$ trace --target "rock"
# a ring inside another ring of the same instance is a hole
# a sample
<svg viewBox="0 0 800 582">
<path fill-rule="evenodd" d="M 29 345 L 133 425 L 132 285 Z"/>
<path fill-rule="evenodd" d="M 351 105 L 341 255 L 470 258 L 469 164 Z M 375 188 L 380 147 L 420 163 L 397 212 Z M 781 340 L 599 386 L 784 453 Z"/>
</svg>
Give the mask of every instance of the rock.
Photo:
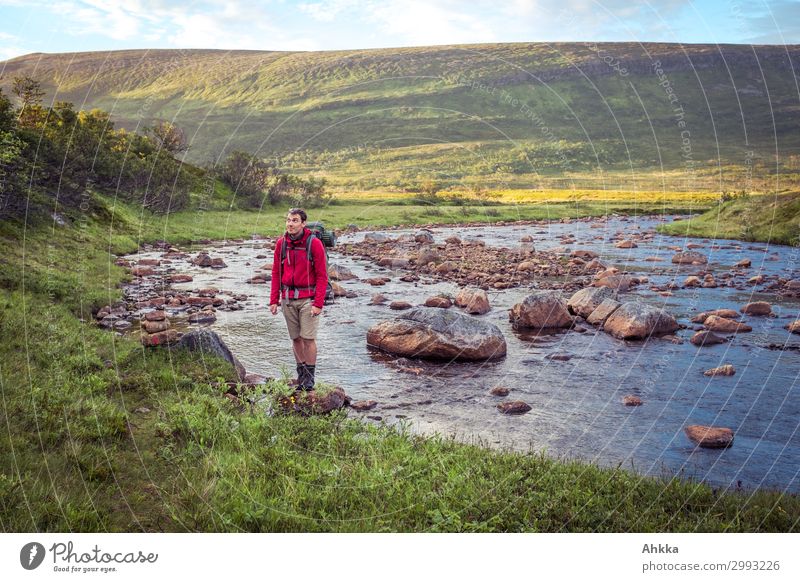
<svg viewBox="0 0 800 582">
<path fill-rule="evenodd" d="M 800 334 L 800 319 L 799 319 L 792 322 L 786 326 L 786 330 L 787 328 L 791 333 Z"/>
<path fill-rule="evenodd" d="M 130 321 L 123 319 L 113 322 L 113 329 L 120 331 L 124 331 L 129 329 L 134 325 Z"/>
<path fill-rule="evenodd" d="M 373 286 L 381 286 L 385 285 L 388 281 L 386 278 L 380 277 L 373 277 L 375 278 L 370 278 L 365 280 L 365 282 Z"/>
<path fill-rule="evenodd" d="M 735 267 L 742 268 L 749 268 L 751 265 L 751 260 L 749 259 L 742 259 L 734 265 Z"/>
<path fill-rule="evenodd" d="M 590 315 L 587 319 L 587 322 L 592 325 L 602 326 L 610 315 L 620 307 L 621 303 L 611 298 L 607 298 L 601 302 L 598 306 Z"/>
<path fill-rule="evenodd" d="M 717 367 L 704 371 L 704 375 L 712 377 L 717 376 L 731 376 L 735 374 L 735 370 L 734 366 L 730 364 L 727 364 L 722 366 Z"/>
<path fill-rule="evenodd" d="M 507 348 L 505 339 L 496 325 L 450 310 L 430 308 L 416 308 L 398 316 L 396 319 L 382 322 L 370 328 L 367 334 L 367 344 L 387 352 L 404 356 L 430 359 L 478 361 L 496 359 L 505 356 Z"/>
<path fill-rule="evenodd" d="M 453 235 L 444 240 L 446 244 L 460 245 L 462 241 L 461 240 L 458 236 Z"/>
<path fill-rule="evenodd" d="M 590 260 L 598 257 L 600 255 L 594 251 L 583 249 L 577 249 L 570 252 L 570 257 L 575 257 L 580 258 L 586 260 Z"/>
<path fill-rule="evenodd" d="M 622 401 L 625 406 L 641 406 L 643 403 L 639 396 L 632 395 L 624 396 Z"/>
<path fill-rule="evenodd" d="M 568 361 L 574 357 L 570 354 L 562 352 L 556 352 L 558 353 L 548 354 L 544 359 L 555 361 Z"/>
<path fill-rule="evenodd" d="M 167 329 L 167 330 L 151 334 L 142 335 L 141 340 L 142 344 L 148 347 L 153 347 L 161 345 L 173 344 L 178 339 L 178 332 L 174 329 Z"/>
<path fill-rule="evenodd" d="M 598 278 L 593 284 L 595 287 L 607 287 L 611 289 L 623 292 L 627 291 L 632 286 L 638 282 L 635 278 L 627 275 L 621 275 L 615 274 L 600 278 Z"/>
<path fill-rule="evenodd" d="M 595 309 L 606 299 L 615 297 L 615 293 L 608 287 L 586 287 L 572 295 L 567 302 L 567 308 L 572 313 L 583 317 L 588 318 Z"/>
<path fill-rule="evenodd" d="M 470 314 L 481 315 L 486 313 L 491 310 L 487 293 L 481 289 L 462 289 L 457 295 L 455 299 L 455 305 L 465 309 Z"/>
<path fill-rule="evenodd" d="M 168 277 L 168 281 L 171 283 L 180 283 L 191 282 L 193 281 L 193 277 L 189 275 L 185 274 L 175 274 Z"/>
<path fill-rule="evenodd" d="M 745 314 L 757 316 L 761 316 L 770 315 L 772 312 L 770 303 L 763 301 L 759 301 L 755 302 L 752 302 L 745 305 L 739 310 Z"/>
<path fill-rule="evenodd" d="M 255 373 L 247 373 L 243 381 L 245 384 L 252 385 L 264 384 L 267 379 L 265 376 Z"/>
<path fill-rule="evenodd" d="M 538 263 L 531 261 L 524 261 L 520 262 L 516 269 L 519 271 L 524 271 L 526 272 L 535 271 Z"/>
<path fill-rule="evenodd" d="M 572 326 L 573 320 L 567 308 L 566 303 L 557 291 L 537 291 L 528 296 L 520 303 L 514 305 L 509 314 L 509 318 L 515 328 L 530 328 L 534 329 L 563 328 Z"/>
<path fill-rule="evenodd" d="M 636 243 L 630 240 L 623 240 L 615 244 L 616 249 L 617 248 L 626 249 L 633 248 L 637 248 L 638 246 Z"/>
<path fill-rule="evenodd" d="M 734 433 L 730 428 L 695 425 L 691 425 L 684 428 L 688 438 L 699 446 L 705 448 L 726 448 L 732 445 L 734 438 Z"/>
<path fill-rule="evenodd" d="M 137 261 L 138 266 L 139 265 L 150 266 L 160 266 L 162 262 L 158 259 L 141 259 Z"/>
<path fill-rule="evenodd" d="M 328 274 L 330 279 L 337 281 L 356 280 L 357 276 L 344 266 L 333 264 L 328 265 Z"/>
<path fill-rule="evenodd" d="M 720 317 L 730 319 L 737 319 L 741 315 L 737 311 L 730 309 L 718 309 L 710 311 L 701 313 L 691 318 L 692 323 L 704 323 L 706 319 L 710 316 L 714 315 Z"/>
<path fill-rule="evenodd" d="M 186 303 L 193 306 L 197 306 L 202 307 L 214 304 L 215 299 L 208 297 L 196 297 L 192 296 L 186 298 Z"/>
<path fill-rule="evenodd" d="M 707 257 L 701 253 L 694 251 L 677 252 L 672 258 L 672 263 L 679 264 L 706 264 L 708 261 Z"/>
<path fill-rule="evenodd" d="M 363 412 L 368 411 L 373 409 L 378 405 L 377 401 L 371 400 L 365 400 L 363 401 L 359 401 L 351 403 L 350 407 L 359 412 Z"/>
<path fill-rule="evenodd" d="M 145 266 L 136 266 L 131 269 L 131 272 L 134 276 L 141 277 L 153 275 L 155 274 L 155 270 L 151 267 Z"/>
<path fill-rule="evenodd" d="M 709 315 L 704 322 L 704 327 L 710 330 L 725 333 L 731 333 L 748 332 L 752 331 L 752 327 L 743 323 L 730 319 L 713 315 Z"/>
<path fill-rule="evenodd" d="M 370 302 L 371 305 L 381 305 L 385 304 L 388 300 L 383 294 L 378 293 L 373 295 Z"/>
<path fill-rule="evenodd" d="M 534 240 L 532 236 L 530 235 L 524 235 L 520 238 L 520 242 L 525 243 L 530 243 L 534 242 Z"/>
<path fill-rule="evenodd" d="M 194 352 L 199 352 L 201 356 L 209 356 L 220 357 L 233 365 L 236 370 L 239 380 L 244 381 L 246 374 L 245 368 L 231 352 L 230 350 L 220 337 L 213 331 L 207 328 L 201 328 L 186 333 L 180 340 L 178 347 Z"/>
<path fill-rule="evenodd" d="M 501 397 L 505 397 L 510 393 L 510 389 L 506 387 L 502 386 L 495 386 L 490 391 L 490 395 Z"/>
<path fill-rule="evenodd" d="M 198 296 L 203 297 L 215 297 L 219 292 L 220 291 L 216 288 L 205 288 L 201 289 L 197 292 Z"/>
<path fill-rule="evenodd" d="M 686 287 L 696 287 L 702 285 L 702 282 L 700 278 L 696 276 L 688 276 L 684 281 L 683 285 Z"/>
<path fill-rule="evenodd" d="M 497 409 L 504 414 L 515 415 L 519 415 L 524 414 L 531 410 L 531 406 L 524 402 L 520 401 L 512 401 L 508 402 L 503 402 L 497 405 Z"/>
<path fill-rule="evenodd" d="M 431 248 L 422 248 L 419 252 L 415 261 L 418 266 L 424 266 L 432 262 L 436 263 L 441 261 L 441 257 L 439 253 L 435 250 Z"/>
<path fill-rule="evenodd" d="M 639 302 L 625 302 L 616 309 L 606 320 L 604 326 L 604 331 L 620 339 L 646 339 L 652 336 L 667 334 L 677 330 L 679 326 L 673 316 L 661 309 Z"/>
<path fill-rule="evenodd" d="M 165 331 L 165 330 L 169 329 L 170 325 L 169 321 L 165 320 L 160 321 L 146 321 L 142 322 L 142 327 L 146 332 L 151 334 Z"/>
<path fill-rule="evenodd" d="M 789 291 L 800 291 L 800 279 L 792 279 L 794 280 L 790 280 L 785 283 L 784 288 L 785 289 Z"/>
<path fill-rule="evenodd" d="M 434 238 L 432 232 L 426 229 L 421 229 L 414 234 L 414 239 L 417 243 L 424 244 L 434 244 Z"/>
<path fill-rule="evenodd" d="M 383 257 L 379 259 L 378 264 L 380 266 L 386 267 L 394 269 L 405 268 L 409 267 L 410 262 L 408 258 L 387 257 Z"/>
<path fill-rule="evenodd" d="M 389 308 L 393 310 L 404 310 L 411 309 L 412 305 L 408 302 L 404 301 L 394 301 L 390 303 Z"/>
<path fill-rule="evenodd" d="M 348 291 L 339 283 L 331 279 L 330 283 L 331 287 L 334 297 L 345 297 L 348 295 Z"/>
<path fill-rule="evenodd" d="M 718 344 L 726 342 L 726 339 L 717 335 L 708 329 L 703 331 L 699 331 L 693 335 L 690 341 L 693 344 L 699 346 L 705 346 Z"/>
<path fill-rule="evenodd" d="M 446 261 L 438 266 L 435 270 L 436 273 L 442 274 L 446 274 L 451 273 L 458 270 L 459 266 L 455 262 L 451 261 Z"/>
<path fill-rule="evenodd" d="M 209 311 L 200 311 L 189 315 L 188 320 L 189 323 L 212 323 L 216 321 L 216 316 L 213 312 Z"/>
<path fill-rule="evenodd" d="M 163 310 L 154 310 L 149 312 L 145 313 L 144 317 L 146 321 L 152 321 L 150 322 L 160 321 L 164 321 L 166 318 L 166 312 Z"/>
<path fill-rule="evenodd" d="M 365 242 L 376 243 L 382 243 L 391 241 L 391 238 L 385 234 L 381 233 L 374 232 L 370 232 L 365 234 L 364 239 Z"/>
<path fill-rule="evenodd" d="M 437 296 L 429 297 L 425 302 L 425 306 L 428 307 L 442 308 L 446 309 L 452 307 L 452 302 L 449 298 L 445 297 Z"/>
<path fill-rule="evenodd" d="M 246 279 L 246 283 L 251 284 L 266 284 L 270 279 L 271 281 L 271 276 L 260 274 L 262 275 L 257 275 L 247 280 Z"/>
<path fill-rule="evenodd" d="M 292 395 L 283 397 L 278 399 L 277 404 L 285 413 L 296 414 L 307 416 L 321 414 L 326 414 L 344 407 L 348 398 L 341 388 L 337 387 L 329 392 L 323 394 L 316 390 L 305 392 L 296 392 Z"/>
</svg>

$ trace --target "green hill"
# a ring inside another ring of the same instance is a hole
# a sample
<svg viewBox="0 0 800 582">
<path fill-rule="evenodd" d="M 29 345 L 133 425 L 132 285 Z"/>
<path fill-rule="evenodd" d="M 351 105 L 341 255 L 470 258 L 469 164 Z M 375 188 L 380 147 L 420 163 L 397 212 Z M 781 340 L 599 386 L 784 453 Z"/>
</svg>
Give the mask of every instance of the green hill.
<svg viewBox="0 0 800 582">
<path fill-rule="evenodd" d="M 188 159 L 195 162 L 211 161 L 234 149 L 246 149 L 297 173 L 312 172 L 343 188 L 368 189 L 412 187 L 429 178 L 451 186 L 479 184 L 494 188 L 531 188 L 538 187 L 707 189 L 761 191 L 787 188 L 796 183 L 800 146 L 800 93 L 792 63 L 800 62 L 800 46 L 694 45 L 613 43 L 528 43 L 317 52 L 182 50 L 150 50 L 60 54 L 33 54 L 0 63 L 1 85 L 7 89 L 15 76 L 29 75 L 42 83 L 51 99 L 72 101 L 79 107 L 108 109 L 119 127 L 140 128 L 156 119 L 175 120 L 193 139 Z"/>
</svg>

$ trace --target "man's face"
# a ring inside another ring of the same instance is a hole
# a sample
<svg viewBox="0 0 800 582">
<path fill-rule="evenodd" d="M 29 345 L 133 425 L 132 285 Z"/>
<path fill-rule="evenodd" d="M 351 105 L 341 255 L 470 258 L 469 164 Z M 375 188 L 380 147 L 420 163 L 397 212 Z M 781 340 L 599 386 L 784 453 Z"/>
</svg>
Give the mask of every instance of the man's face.
<svg viewBox="0 0 800 582">
<path fill-rule="evenodd" d="M 307 223 L 303 222 L 300 216 L 296 214 L 288 214 L 286 220 L 286 230 L 290 235 L 294 236 L 300 233 L 304 228 Z"/>
</svg>

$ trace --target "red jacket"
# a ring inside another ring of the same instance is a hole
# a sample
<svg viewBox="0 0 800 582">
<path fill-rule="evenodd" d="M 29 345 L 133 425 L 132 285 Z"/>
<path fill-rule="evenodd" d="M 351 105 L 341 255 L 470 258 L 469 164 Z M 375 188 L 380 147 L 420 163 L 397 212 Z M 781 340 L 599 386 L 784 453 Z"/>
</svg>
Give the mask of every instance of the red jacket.
<svg viewBox="0 0 800 582">
<path fill-rule="evenodd" d="M 306 227 L 298 241 L 292 240 L 286 233 L 277 240 L 273 261 L 271 285 L 270 305 L 279 304 L 282 297 L 288 299 L 314 297 L 313 305 L 319 308 L 323 308 L 328 280 L 325 250 L 322 241 L 315 237 L 311 245 L 311 252 L 313 259 L 313 268 L 307 257 L 306 242 L 312 232 Z M 286 258 L 281 266 L 281 257 L 284 241 L 287 241 Z"/>
</svg>

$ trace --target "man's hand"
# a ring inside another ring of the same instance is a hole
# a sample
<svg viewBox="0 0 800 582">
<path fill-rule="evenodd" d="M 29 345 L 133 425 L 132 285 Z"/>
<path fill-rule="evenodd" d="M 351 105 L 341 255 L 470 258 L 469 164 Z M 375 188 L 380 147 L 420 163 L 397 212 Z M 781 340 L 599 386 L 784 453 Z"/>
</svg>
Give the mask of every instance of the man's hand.
<svg viewBox="0 0 800 582">
<path fill-rule="evenodd" d="M 278 305 L 276 304 L 274 304 L 269 306 L 270 312 L 271 310 L 272 315 L 276 315 L 278 310 Z"/>
<path fill-rule="evenodd" d="M 312 306 L 311 310 L 312 316 L 318 316 L 321 314 L 322 310 L 321 308 L 314 306 Z"/>
</svg>

